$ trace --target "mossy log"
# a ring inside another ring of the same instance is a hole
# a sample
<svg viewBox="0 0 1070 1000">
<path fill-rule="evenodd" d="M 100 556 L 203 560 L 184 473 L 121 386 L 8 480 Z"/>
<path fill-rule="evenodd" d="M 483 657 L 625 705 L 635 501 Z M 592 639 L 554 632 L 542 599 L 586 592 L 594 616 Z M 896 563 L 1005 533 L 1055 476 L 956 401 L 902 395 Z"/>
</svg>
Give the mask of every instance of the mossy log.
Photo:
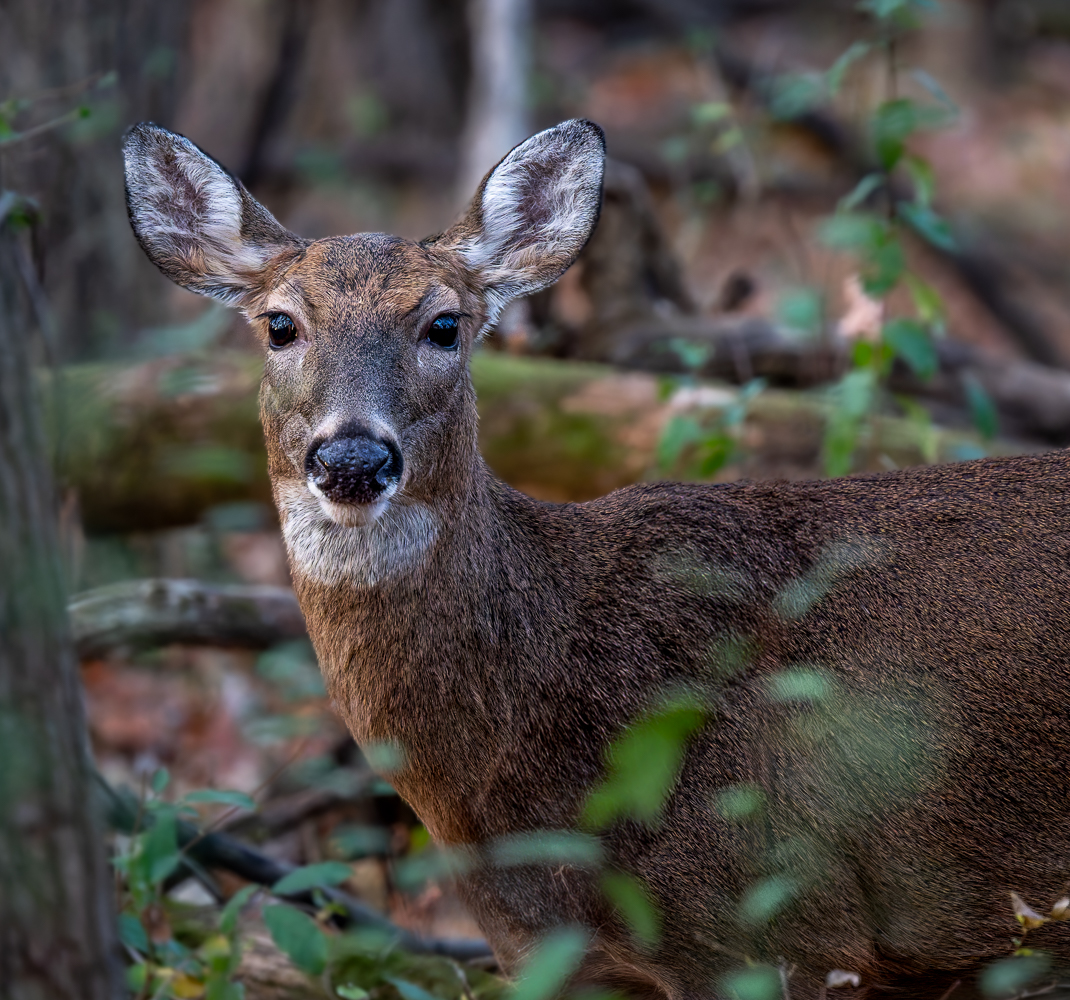
<svg viewBox="0 0 1070 1000">
<path fill-rule="evenodd" d="M 50 377 L 53 436 L 62 481 L 78 495 L 84 527 L 91 533 L 143 531 L 199 522 L 210 508 L 231 502 L 271 503 L 256 397 L 261 360 L 238 352 L 202 357 L 176 356 L 133 366 L 85 366 L 66 369 Z M 676 381 L 646 373 L 621 372 L 605 366 L 483 352 L 472 363 L 480 403 L 482 451 L 492 467 L 512 485 L 542 500 L 581 501 L 646 478 L 688 478 L 688 465 L 658 466 L 658 443 L 667 421 L 692 405 L 706 422 L 737 399 L 737 390 L 709 385 L 680 390 Z M 745 422 L 739 427 L 737 456 L 716 478 L 800 478 L 820 476 L 821 445 L 828 407 L 819 394 L 768 389 L 750 403 Z M 889 418 L 878 421 L 859 450 L 858 471 L 952 459 L 978 450 L 968 434 L 930 429 L 911 421 Z"/>
</svg>

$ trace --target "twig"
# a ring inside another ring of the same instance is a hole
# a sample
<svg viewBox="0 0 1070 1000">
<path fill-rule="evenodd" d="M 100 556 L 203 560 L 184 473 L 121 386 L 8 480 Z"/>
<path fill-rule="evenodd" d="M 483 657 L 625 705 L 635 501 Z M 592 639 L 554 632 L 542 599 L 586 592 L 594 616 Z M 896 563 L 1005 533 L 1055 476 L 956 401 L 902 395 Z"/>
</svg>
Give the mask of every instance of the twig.
<svg viewBox="0 0 1070 1000">
<path fill-rule="evenodd" d="M 954 982 L 940 997 L 939 1000 L 947 1000 L 955 990 L 957 990 L 963 981 L 960 979 Z"/>
<path fill-rule="evenodd" d="M 206 837 L 214 833 L 230 818 L 242 810 L 242 806 L 234 806 L 226 810 L 202 831 L 182 847 L 179 853 L 182 857 L 192 848 Z M 293 764 L 307 744 L 309 737 L 302 738 L 298 745 L 286 760 L 278 767 L 255 789 L 250 797 L 254 799 L 288 768 Z"/>
<path fill-rule="evenodd" d="M 84 117 L 82 110 L 76 108 L 52 120 L 4 138 L 0 138 L 0 148 L 9 148 L 15 145 L 78 119 Z"/>
</svg>

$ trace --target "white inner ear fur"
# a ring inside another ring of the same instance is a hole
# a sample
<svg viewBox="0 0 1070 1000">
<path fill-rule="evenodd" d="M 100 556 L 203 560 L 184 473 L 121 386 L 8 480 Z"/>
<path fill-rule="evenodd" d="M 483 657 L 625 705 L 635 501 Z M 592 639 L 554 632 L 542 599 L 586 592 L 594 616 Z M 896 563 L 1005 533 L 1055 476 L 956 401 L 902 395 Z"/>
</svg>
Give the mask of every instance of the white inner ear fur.
<svg viewBox="0 0 1070 1000">
<path fill-rule="evenodd" d="M 169 134 L 167 144 L 156 142 L 133 143 L 125 152 L 127 176 L 130 184 L 132 209 L 141 238 L 160 254 L 177 256 L 185 260 L 190 271 L 197 274 L 197 289 L 232 303 L 244 288 L 244 277 L 261 269 L 277 248 L 259 245 L 242 239 L 243 197 L 230 176 L 183 137 Z M 199 251 L 202 260 L 191 259 Z"/>
<path fill-rule="evenodd" d="M 601 145 L 588 133 L 571 124 L 550 129 L 536 135 L 510 152 L 489 177 L 483 189 L 481 204 L 482 232 L 457 249 L 470 267 L 482 272 L 487 284 L 488 321 L 485 328 L 493 324 L 510 299 L 545 286 L 557 278 L 587 240 L 599 212 L 604 155 Z"/>
</svg>

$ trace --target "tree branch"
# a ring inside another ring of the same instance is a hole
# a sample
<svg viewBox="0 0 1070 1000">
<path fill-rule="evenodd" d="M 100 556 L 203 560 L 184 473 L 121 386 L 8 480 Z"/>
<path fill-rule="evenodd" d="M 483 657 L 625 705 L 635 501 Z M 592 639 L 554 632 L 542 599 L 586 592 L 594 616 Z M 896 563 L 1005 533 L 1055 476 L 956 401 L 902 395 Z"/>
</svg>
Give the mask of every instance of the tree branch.
<svg viewBox="0 0 1070 1000">
<path fill-rule="evenodd" d="M 213 585 L 193 580 L 149 579 L 132 581 L 96 589 L 75 596 L 68 605 L 77 652 L 82 659 L 97 657 L 116 649 L 147 648 L 176 643 L 265 649 L 284 641 L 300 638 L 308 634 L 294 592 L 282 587 L 237 585 Z"/>
</svg>

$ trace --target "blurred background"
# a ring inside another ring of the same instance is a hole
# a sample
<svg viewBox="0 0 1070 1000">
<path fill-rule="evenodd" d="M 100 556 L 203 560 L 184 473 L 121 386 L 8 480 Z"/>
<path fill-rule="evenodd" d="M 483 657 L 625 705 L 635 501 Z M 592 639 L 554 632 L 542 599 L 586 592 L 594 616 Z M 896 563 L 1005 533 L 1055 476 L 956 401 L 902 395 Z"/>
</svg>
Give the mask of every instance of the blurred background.
<svg viewBox="0 0 1070 1000">
<path fill-rule="evenodd" d="M 609 154 L 603 219 L 579 263 L 553 288 L 511 308 L 472 364 L 481 404 L 483 452 L 500 476 L 541 500 L 580 501 L 641 479 L 805 478 L 1070 444 L 1070 5 L 1060 0 L 373 0 L 0 0 L 0 213 L 10 245 L 5 302 L 35 355 L 61 508 L 59 537 L 98 768 L 113 785 L 141 789 L 165 768 L 161 797 L 221 788 L 256 797 L 258 810 L 219 801 L 201 805 L 204 818 L 287 864 L 339 860 L 351 866 L 345 889 L 403 926 L 424 934 L 477 935 L 454 899 L 435 879 L 425 831 L 385 784 L 375 781 L 328 703 L 294 603 L 270 497 L 256 406 L 260 351 L 239 317 L 167 282 L 144 257 L 126 222 L 119 140 L 131 123 L 150 119 L 189 137 L 236 174 L 288 229 L 310 238 L 375 229 L 417 239 L 444 229 L 465 205 L 485 172 L 524 136 L 569 117 L 590 117 L 606 130 Z M 212 906 L 243 882 L 220 868 L 209 888 L 193 877 L 168 889 L 183 906 Z"/>
</svg>

